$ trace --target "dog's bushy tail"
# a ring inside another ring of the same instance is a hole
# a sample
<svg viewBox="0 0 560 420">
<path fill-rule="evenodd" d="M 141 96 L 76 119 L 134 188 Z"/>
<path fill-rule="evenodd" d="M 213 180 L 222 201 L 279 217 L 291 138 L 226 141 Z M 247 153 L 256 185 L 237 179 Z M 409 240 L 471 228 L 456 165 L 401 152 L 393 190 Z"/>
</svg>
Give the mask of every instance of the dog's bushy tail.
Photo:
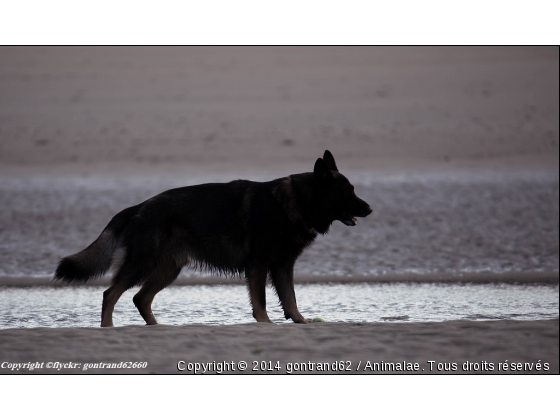
<svg viewBox="0 0 560 420">
<path fill-rule="evenodd" d="M 117 214 L 111 221 L 96 240 L 85 249 L 75 254 L 65 257 L 60 261 L 54 274 L 53 281 L 62 281 L 66 283 L 84 283 L 89 280 L 97 278 L 103 275 L 111 268 L 115 252 L 117 248 L 121 243 L 124 232 L 131 218 L 139 206 L 135 206 L 126 209 Z"/>
</svg>

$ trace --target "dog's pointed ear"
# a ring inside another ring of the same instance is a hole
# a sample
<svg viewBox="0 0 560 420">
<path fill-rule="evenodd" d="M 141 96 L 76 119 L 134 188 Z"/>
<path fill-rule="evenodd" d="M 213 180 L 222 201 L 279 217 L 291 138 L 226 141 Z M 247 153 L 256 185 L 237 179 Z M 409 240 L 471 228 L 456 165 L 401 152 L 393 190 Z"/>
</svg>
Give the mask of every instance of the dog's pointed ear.
<svg viewBox="0 0 560 420">
<path fill-rule="evenodd" d="M 334 158 L 332 154 L 329 150 L 325 150 L 323 157 L 323 159 L 325 163 L 327 168 L 330 170 L 338 172 L 338 171 Z"/>
<path fill-rule="evenodd" d="M 315 163 L 314 170 L 314 179 L 318 184 L 322 185 L 326 184 L 334 178 L 331 172 L 328 168 L 324 160 L 319 157 Z"/>
</svg>

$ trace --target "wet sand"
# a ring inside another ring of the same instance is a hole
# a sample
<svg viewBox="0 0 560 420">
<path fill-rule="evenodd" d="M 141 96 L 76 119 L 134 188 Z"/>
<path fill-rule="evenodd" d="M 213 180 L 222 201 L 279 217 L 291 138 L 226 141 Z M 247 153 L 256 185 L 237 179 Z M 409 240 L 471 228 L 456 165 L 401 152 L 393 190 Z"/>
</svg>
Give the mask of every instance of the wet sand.
<svg viewBox="0 0 560 420">
<path fill-rule="evenodd" d="M 278 325 L 257 323 L 223 326 L 194 325 L 184 326 L 132 326 L 103 329 L 99 328 L 51 328 L 13 329 L 0 331 L 0 362 L 4 363 L 0 373 L 69 374 L 93 373 L 129 374 L 148 373 L 165 374 L 182 373 L 186 374 L 203 373 L 203 362 L 211 375 L 229 368 L 229 373 L 302 373 L 322 373 L 321 368 L 329 373 L 403 373 L 398 369 L 403 367 L 413 374 L 428 373 L 559 373 L 559 320 L 527 321 L 454 321 L 438 323 L 376 323 L 358 324 L 336 323 L 288 324 Z M 99 363 L 117 364 L 121 362 L 147 362 L 146 368 L 100 368 Z M 39 368 L 31 370 L 24 367 L 12 371 L 8 366 L 17 363 L 39 363 Z M 59 370 L 57 365 L 48 365 L 49 362 L 66 363 L 66 367 Z M 247 363 L 246 371 L 239 370 L 240 362 Z M 98 367 L 91 367 L 84 371 L 84 367 L 97 363 Z M 395 365 L 385 365 L 380 362 L 389 362 Z"/>
<path fill-rule="evenodd" d="M 508 176 L 473 174 L 455 174 L 422 177 L 414 180 L 401 180 L 355 173 L 345 173 L 355 186 L 357 194 L 372 206 L 373 213 L 353 227 L 348 227 L 337 221 L 332 226 L 328 235 L 321 235 L 299 258 L 295 267 L 296 276 L 313 274 L 329 277 L 416 273 L 525 272 L 558 271 L 558 175 L 545 173 Z M 12 179 L 0 184 L 0 266 L 0 277 L 51 275 L 60 259 L 88 246 L 99 234 L 113 216 L 123 209 L 141 202 L 167 189 L 179 186 L 197 184 L 199 180 L 179 178 L 171 183 L 163 182 L 147 187 L 154 179 L 126 183 L 117 177 L 104 183 L 86 179 L 54 179 L 48 177 L 27 182 Z M 181 275 L 196 274 L 191 270 L 185 269 Z"/>
<path fill-rule="evenodd" d="M 313 275 L 299 275 L 294 278 L 295 284 L 318 283 L 359 283 L 363 282 L 374 283 L 392 283 L 396 282 L 415 283 L 504 283 L 531 284 L 558 284 L 560 273 L 556 271 L 544 272 L 531 271 L 527 272 L 519 272 L 513 271 L 509 272 L 457 273 L 430 273 L 418 274 L 412 273 L 369 276 L 335 276 Z M 27 276 L 0 277 L 0 286 L 17 287 L 33 287 L 37 286 L 64 287 L 80 287 L 80 285 L 68 285 L 58 282 L 53 282 L 51 277 L 41 276 L 33 277 Z M 180 277 L 170 286 L 225 284 L 243 284 L 243 280 L 238 277 L 224 277 L 204 275 L 205 276 L 196 275 L 188 277 Z M 86 283 L 90 285 L 110 286 L 110 277 L 105 277 Z"/>
</svg>

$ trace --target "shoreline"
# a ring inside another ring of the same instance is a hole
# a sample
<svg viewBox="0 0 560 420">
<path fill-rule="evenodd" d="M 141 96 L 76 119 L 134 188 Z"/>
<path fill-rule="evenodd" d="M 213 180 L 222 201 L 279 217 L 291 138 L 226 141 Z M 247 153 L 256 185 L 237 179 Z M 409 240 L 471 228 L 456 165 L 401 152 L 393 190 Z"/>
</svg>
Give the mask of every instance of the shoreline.
<svg viewBox="0 0 560 420">
<path fill-rule="evenodd" d="M 358 275 L 336 276 L 312 275 L 295 275 L 294 284 L 341 283 L 479 283 L 542 284 L 559 284 L 560 272 L 556 271 L 541 272 L 533 271 L 514 271 L 510 272 L 451 273 L 425 273 L 421 274 L 413 273 L 375 275 Z M 105 277 L 83 284 L 68 285 L 63 283 L 51 281 L 51 277 L 45 276 L 0 276 L 0 287 L 80 287 L 85 285 L 90 286 L 110 286 L 110 277 Z M 192 276 L 190 277 L 180 277 L 168 287 L 195 285 L 213 285 L 222 284 L 241 285 L 245 283 L 241 277 Z"/>
</svg>

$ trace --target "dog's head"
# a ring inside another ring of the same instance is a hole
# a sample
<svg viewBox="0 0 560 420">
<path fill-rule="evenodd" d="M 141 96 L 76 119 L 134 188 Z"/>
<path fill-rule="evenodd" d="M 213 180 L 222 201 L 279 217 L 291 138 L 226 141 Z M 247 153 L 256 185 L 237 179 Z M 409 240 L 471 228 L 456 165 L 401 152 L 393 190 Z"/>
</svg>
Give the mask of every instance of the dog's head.
<svg viewBox="0 0 560 420">
<path fill-rule="evenodd" d="M 348 226 L 355 226 L 357 222 L 356 217 L 365 217 L 373 211 L 368 204 L 357 196 L 354 191 L 354 187 L 344 175 L 340 174 L 337 167 L 333 156 L 327 149 L 322 158 L 317 159 L 314 168 L 314 185 L 317 199 L 321 214 L 332 221 L 338 220 Z"/>
</svg>

